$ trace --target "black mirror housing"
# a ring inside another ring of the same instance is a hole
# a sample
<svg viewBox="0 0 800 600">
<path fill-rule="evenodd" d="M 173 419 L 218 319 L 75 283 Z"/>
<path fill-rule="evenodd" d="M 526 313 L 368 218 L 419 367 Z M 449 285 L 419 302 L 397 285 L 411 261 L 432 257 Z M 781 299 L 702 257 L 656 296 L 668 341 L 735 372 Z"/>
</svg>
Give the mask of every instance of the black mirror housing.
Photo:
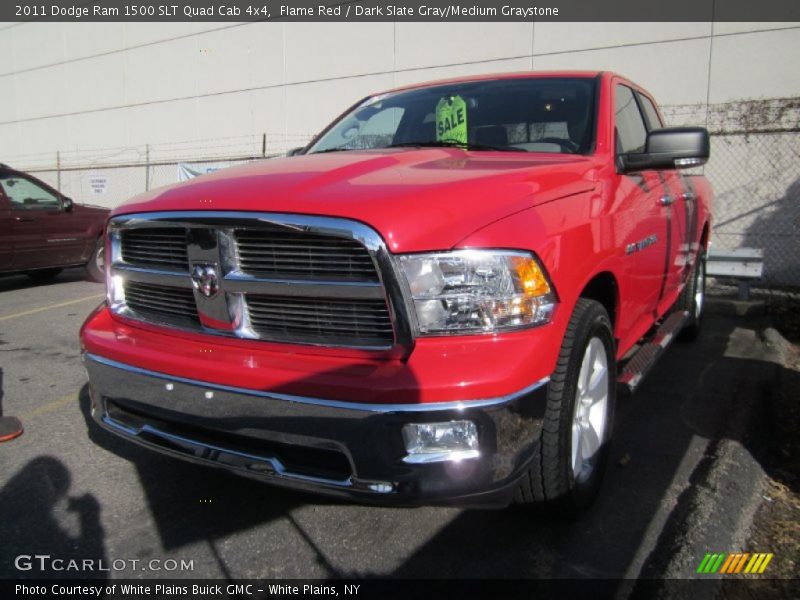
<svg viewBox="0 0 800 600">
<path fill-rule="evenodd" d="M 67 212 L 71 212 L 73 208 L 74 204 L 71 198 L 64 196 L 62 199 L 62 206 L 64 211 Z"/>
<path fill-rule="evenodd" d="M 304 149 L 304 147 L 299 147 L 288 150 L 286 153 L 286 156 L 289 157 L 295 156 L 301 154 Z"/>
<path fill-rule="evenodd" d="M 628 154 L 620 156 L 624 172 L 648 169 L 664 169 L 697 167 L 706 163 L 710 155 L 710 139 L 707 129 L 700 127 L 674 127 L 654 130 L 648 133 L 644 153 Z"/>
</svg>

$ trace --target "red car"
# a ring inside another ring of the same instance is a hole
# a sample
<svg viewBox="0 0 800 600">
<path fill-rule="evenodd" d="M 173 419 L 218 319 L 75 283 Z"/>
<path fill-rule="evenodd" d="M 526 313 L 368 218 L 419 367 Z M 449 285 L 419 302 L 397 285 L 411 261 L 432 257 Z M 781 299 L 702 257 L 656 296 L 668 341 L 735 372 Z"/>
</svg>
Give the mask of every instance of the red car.
<svg viewBox="0 0 800 600">
<path fill-rule="evenodd" d="M 613 73 L 563 72 L 486 75 L 407 87 L 363 98 L 294 156 L 231 169 L 137 197 L 111 214 L 107 240 L 108 300 L 85 321 L 81 335 L 96 420 L 109 431 L 157 451 L 280 484 L 374 502 L 408 504 L 455 502 L 488 505 L 549 500 L 577 510 L 591 502 L 600 482 L 611 436 L 617 386 L 633 390 L 674 336 L 694 337 L 701 326 L 712 191 L 706 179 L 677 170 L 705 163 L 709 155 L 708 133 L 702 128 L 665 128 L 653 98 L 637 85 Z"/>
<path fill-rule="evenodd" d="M 85 266 L 89 277 L 95 281 L 103 281 L 103 228 L 109 213 L 108 209 L 78 204 L 41 181 L 29 175 L 0 164 L 0 274 L 24 272 L 37 283 L 51 281 L 64 267 Z"/>
</svg>

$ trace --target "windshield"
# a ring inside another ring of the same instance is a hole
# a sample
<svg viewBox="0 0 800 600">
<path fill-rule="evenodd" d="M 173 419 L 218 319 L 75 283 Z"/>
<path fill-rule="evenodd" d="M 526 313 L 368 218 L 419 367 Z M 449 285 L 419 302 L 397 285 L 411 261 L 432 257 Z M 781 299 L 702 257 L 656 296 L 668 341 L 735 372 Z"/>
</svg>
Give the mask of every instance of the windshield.
<svg viewBox="0 0 800 600">
<path fill-rule="evenodd" d="M 314 142 L 307 152 L 311 153 L 409 146 L 453 146 L 473 150 L 497 150 L 527 152 L 572 153 L 584 154 L 590 152 L 593 143 L 595 78 L 525 78 L 491 80 L 440 85 L 370 97 L 345 115 Z"/>
</svg>

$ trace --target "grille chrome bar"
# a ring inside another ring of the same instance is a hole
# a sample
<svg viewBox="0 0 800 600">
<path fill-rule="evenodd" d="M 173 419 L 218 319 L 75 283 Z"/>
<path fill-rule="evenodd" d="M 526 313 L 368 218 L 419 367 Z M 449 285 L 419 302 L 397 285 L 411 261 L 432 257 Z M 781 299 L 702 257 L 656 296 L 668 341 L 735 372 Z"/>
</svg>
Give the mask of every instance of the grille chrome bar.
<svg viewBox="0 0 800 600">
<path fill-rule="evenodd" d="M 246 293 L 258 293 L 272 295 L 327 298 L 353 298 L 357 299 L 370 298 L 383 299 L 385 294 L 383 287 L 380 283 L 362 283 L 336 282 L 317 280 L 285 280 L 254 277 L 238 272 L 234 272 L 225 276 L 225 286 L 227 291 Z"/>
<path fill-rule="evenodd" d="M 411 350 L 413 340 L 407 288 L 398 276 L 393 257 L 375 231 L 360 223 L 343 219 L 289 214 L 202 211 L 186 212 L 144 213 L 114 217 L 108 225 L 112 248 L 110 275 L 122 277 L 123 287 L 131 290 L 130 300 L 112 303 L 112 311 L 127 317 L 182 328 L 193 329 L 216 335 L 292 343 L 387 350 L 394 347 L 401 356 Z M 204 294 L 190 274 L 205 271 L 217 276 L 218 291 Z M 154 286 L 163 292 L 142 293 L 136 286 Z"/>
<path fill-rule="evenodd" d="M 193 284 L 186 272 L 167 271 L 134 267 L 124 264 L 117 264 L 113 266 L 113 272 L 121 275 L 127 280 L 166 286 L 193 289 Z"/>
</svg>

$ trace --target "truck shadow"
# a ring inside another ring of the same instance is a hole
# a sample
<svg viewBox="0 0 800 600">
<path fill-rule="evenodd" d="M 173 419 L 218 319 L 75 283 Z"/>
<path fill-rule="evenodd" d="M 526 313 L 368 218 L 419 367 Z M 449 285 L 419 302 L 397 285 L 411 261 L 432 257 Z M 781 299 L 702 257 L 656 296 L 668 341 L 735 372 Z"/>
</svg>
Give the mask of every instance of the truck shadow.
<svg viewBox="0 0 800 600">
<path fill-rule="evenodd" d="M 50 281 L 43 283 L 36 283 L 25 274 L 0 275 L 0 293 L 3 292 L 28 288 L 43 287 L 82 281 L 88 281 L 86 271 L 84 267 L 78 267 L 65 269 Z"/>
<path fill-rule="evenodd" d="M 754 211 L 747 212 L 730 220 L 735 229 L 737 218 L 743 218 L 750 221 L 745 230 L 739 246 L 764 250 L 764 281 L 771 286 L 785 286 L 800 287 L 800 222 L 800 179 L 796 179 L 786 189 L 784 194 L 768 204 Z"/>
</svg>

